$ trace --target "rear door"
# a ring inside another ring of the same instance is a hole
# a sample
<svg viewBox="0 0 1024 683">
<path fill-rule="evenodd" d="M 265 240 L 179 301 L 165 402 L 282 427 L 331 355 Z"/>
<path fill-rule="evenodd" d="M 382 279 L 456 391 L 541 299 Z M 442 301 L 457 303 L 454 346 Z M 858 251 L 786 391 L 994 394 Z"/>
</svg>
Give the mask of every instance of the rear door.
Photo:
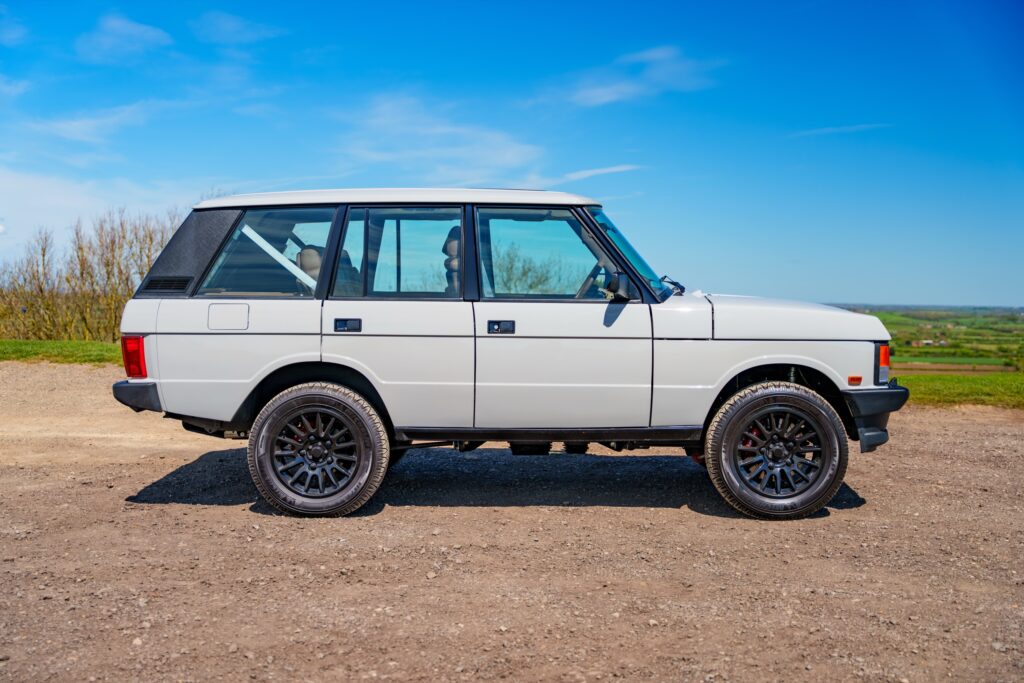
<svg viewBox="0 0 1024 683">
<path fill-rule="evenodd" d="M 473 391 L 474 351 L 472 304 L 463 300 L 464 207 L 460 206 L 352 206 L 348 210 L 330 292 L 323 306 L 323 361 L 346 365 L 363 373 L 376 386 L 397 428 L 434 427 L 471 427 L 473 422 Z"/>
<path fill-rule="evenodd" d="M 649 425 L 652 369 L 652 332 L 649 306 L 641 302 L 637 288 L 633 301 L 612 303 L 607 288 L 613 273 L 622 270 L 573 210 L 566 208 L 480 207 L 476 209 L 482 299 L 475 304 L 477 364 L 475 427 L 484 428 L 644 427 Z"/>
<path fill-rule="evenodd" d="M 313 206 L 280 208 L 255 208 L 244 211 L 191 298 L 161 300 L 157 316 L 156 352 L 163 406 L 170 413 L 229 421 L 256 382 L 274 369 L 290 363 L 320 360 L 321 301 L 315 296 L 323 255 L 337 207 Z"/>
</svg>

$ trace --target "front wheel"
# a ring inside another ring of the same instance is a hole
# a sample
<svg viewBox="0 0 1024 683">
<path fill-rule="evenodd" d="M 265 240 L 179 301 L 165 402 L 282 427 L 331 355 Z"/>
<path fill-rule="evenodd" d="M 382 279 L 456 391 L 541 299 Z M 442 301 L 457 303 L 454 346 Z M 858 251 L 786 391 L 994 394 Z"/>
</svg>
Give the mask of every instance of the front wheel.
<svg viewBox="0 0 1024 683">
<path fill-rule="evenodd" d="M 820 395 L 804 386 L 785 382 L 764 382 L 746 388 L 726 401 L 710 424 L 706 441 L 705 461 L 711 480 L 724 499 L 739 512 L 753 517 L 769 519 L 795 519 L 812 514 L 826 505 L 842 484 L 847 465 L 848 445 L 842 421 L 832 406 Z"/>
<path fill-rule="evenodd" d="M 360 395 L 344 387 L 327 383 L 307 383 L 290 388 L 277 395 L 262 409 L 252 426 L 248 447 L 248 466 L 256 487 L 270 504 L 285 512 L 316 516 L 345 515 L 355 511 L 369 500 L 379 487 L 388 468 L 390 449 L 386 429 L 376 410 Z"/>
</svg>

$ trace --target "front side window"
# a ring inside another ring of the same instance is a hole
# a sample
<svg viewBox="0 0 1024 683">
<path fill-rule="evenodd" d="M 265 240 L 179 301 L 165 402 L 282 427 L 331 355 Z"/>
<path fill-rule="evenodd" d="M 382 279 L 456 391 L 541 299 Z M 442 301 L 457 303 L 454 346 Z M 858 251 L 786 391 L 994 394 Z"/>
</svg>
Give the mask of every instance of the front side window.
<svg viewBox="0 0 1024 683">
<path fill-rule="evenodd" d="M 609 300 L 613 294 L 606 289 L 617 269 L 613 261 L 570 210 L 565 209 L 498 208 L 480 208 L 477 212 L 483 292 L 483 298 L 591 300 Z"/>
<path fill-rule="evenodd" d="M 333 207 L 298 207 L 283 209 L 251 209 L 246 211 L 218 256 L 198 291 L 197 295 L 220 296 L 294 297 L 307 298 L 313 297 L 320 274 L 323 256 L 335 211 Z"/>
<path fill-rule="evenodd" d="M 348 213 L 332 297 L 461 298 L 461 269 L 462 207 L 383 207 L 363 208 L 353 207 Z"/>
</svg>

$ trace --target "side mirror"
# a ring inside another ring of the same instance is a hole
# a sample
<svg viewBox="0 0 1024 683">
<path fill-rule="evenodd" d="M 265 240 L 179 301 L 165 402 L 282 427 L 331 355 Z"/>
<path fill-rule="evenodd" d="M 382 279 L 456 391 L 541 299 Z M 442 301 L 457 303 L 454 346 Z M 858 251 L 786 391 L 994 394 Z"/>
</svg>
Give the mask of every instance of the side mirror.
<svg viewBox="0 0 1024 683">
<path fill-rule="evenodd" d="M 607 287 L 607 291 L 611 292 L 612 296 L 611 300 L 614 302 L 623 302 L 631 300 L 630 289 L 630 282 L 628 276 L 624 273 L 620 272 L 616 272 L 612 274 Z"/>
</svg>

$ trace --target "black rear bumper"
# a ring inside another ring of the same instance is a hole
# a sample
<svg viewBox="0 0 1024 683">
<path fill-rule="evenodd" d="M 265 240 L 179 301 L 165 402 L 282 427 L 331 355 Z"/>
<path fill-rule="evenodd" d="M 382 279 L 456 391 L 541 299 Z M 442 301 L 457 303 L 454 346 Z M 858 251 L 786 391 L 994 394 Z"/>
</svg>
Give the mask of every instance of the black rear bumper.
<svg viewBox="0 0 1024 683">
<path fill-rule="evenodd" d="M 855 424 L 859 438 L 861 453 L 871 452 L 888 441 L 889 437 L 887 426 L 890 413 L 900 409 L 909 399 L 909 390 L 896 384 L 894 379 L 888 386 L 881 388 L 842 392 Z"/>
<path fill-rule="evenodd" d="M 157 389 L 156 384 L 151 382 L 130 382 L 125 379 L 114 384 L 112 388 L 114 396 L 116 400 L 138 412 L 145 410 L 161 412 L 162 408 Z"/>
</svg>

